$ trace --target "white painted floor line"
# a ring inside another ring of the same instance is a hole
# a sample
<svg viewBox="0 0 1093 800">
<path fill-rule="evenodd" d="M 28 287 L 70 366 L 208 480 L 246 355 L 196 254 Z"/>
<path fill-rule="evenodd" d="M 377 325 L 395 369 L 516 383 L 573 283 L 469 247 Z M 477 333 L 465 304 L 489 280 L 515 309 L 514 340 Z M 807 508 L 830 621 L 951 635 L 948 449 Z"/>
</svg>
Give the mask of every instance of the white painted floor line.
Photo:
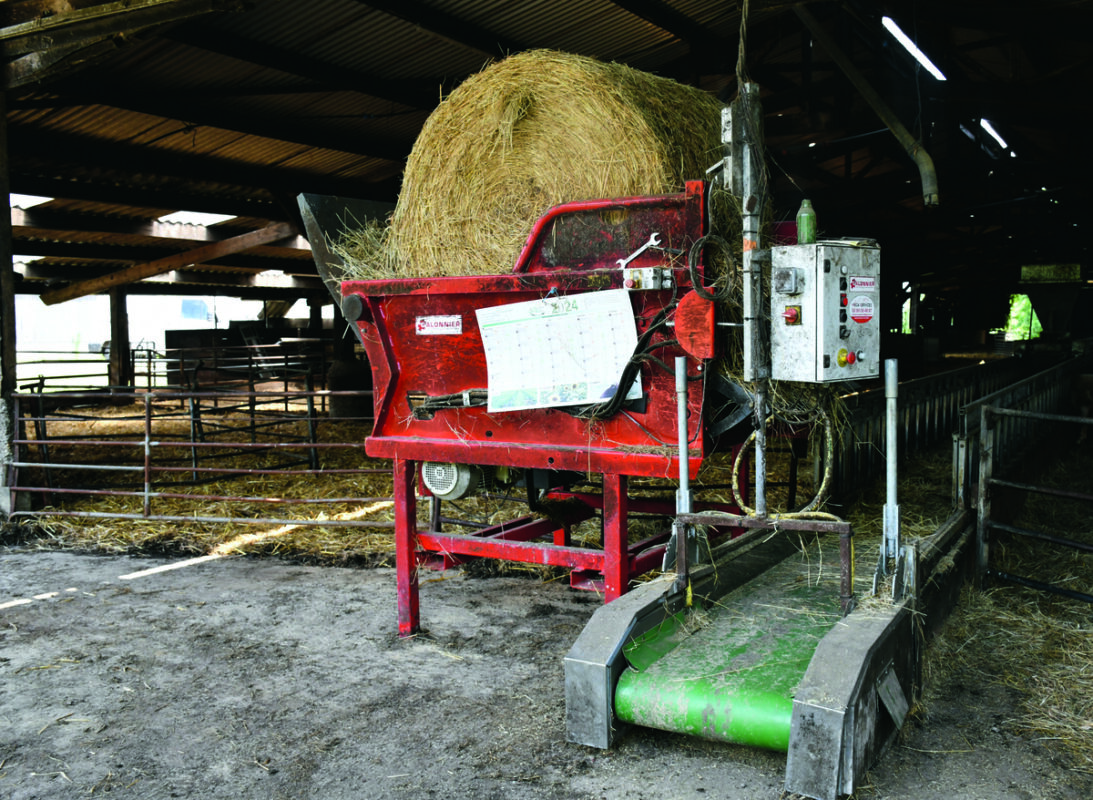
<svg viewBox="0 0 1093 800">
<path fill-rule="evenodd" d="M 28 598 L 17 598 L 0 604 L 0 610 L 30 604 L 37 600 L 44 600 L 59 596 L 61 592 L 47 592 Z M 75 593 L 79 589 L 75 587 L 71 587 L 64 590 L 67 593 Z"/>
<path fill-rule="evenodd" d="M 131 580 L 188 567 L 207 562 L 224 558 L 226 554 L 210 554 L 167 564 L 118 576 L 118 580 Z"/>
</svg>

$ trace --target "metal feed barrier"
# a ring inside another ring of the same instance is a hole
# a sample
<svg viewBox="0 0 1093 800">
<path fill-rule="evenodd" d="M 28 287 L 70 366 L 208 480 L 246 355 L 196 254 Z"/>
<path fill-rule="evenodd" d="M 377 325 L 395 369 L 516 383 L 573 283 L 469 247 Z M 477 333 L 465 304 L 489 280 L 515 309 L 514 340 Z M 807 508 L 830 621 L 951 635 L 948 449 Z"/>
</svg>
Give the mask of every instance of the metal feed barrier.
<svg viewBox="0 0 1093 800">
<path fill-rule="evenodd" d="M 1010 358 L 903 382 L 899 386 L 898 420 L 897 427 L 901 437 L 896 446 L 901 458 L 922 451 L 949 439 L 961 429 L 965 406 L 1024 377 L 1029 373 L 1031 361 Z M 880 388 L 845 397 L 846 423 L 841 430 L 835 453 L 834 494 L 845 497 L 849 492 L 874 480 L 885 469 L 885 438 L 886 401 L 884 389 Z"/>
</svg>

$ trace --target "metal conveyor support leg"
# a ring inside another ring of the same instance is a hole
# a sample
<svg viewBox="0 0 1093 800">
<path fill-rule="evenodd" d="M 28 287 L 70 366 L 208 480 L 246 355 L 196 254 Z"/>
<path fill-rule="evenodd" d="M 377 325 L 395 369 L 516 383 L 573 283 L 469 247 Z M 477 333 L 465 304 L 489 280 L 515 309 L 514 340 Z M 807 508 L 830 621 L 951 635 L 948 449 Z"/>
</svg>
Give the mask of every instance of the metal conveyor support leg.
<svg viewBox="0 0 1093 800">
<path fill-rule="evenodd" d="M 394 463 L 395 540 L 396 552 L 396 574 L 399 636 L 410 636 L 419 631 L 419 593 L 416 552 L 416 500 L 414 485 L 416 462 L 395 458 Z"/>
<path fill-rule="evenodd" d="M 604 474 L 604 564 L 603 569 L 606 601 L 610 602 L 617 599 L 627 591 L 629 580 L 628 523 L 627 504 L 627 477 L 619 474 Z"/>
</svg>

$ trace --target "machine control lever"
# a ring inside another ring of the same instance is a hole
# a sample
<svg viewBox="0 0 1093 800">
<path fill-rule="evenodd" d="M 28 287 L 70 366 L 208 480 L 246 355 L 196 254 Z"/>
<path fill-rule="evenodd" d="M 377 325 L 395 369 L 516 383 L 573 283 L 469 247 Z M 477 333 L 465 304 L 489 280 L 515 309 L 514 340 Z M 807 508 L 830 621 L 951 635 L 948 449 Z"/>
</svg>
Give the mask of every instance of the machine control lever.
<svg viewBox="0 0 1093 800">
<path fill-rule="evenodd" d="M 625 269 L 629 263 L 650 248 L 658 248 L 661 242 L 659 232 L 654 232 L 650 237 L 648 241 L 624 259 L 618 259 L 617 263 L 620 269 Z"/>
</svg>

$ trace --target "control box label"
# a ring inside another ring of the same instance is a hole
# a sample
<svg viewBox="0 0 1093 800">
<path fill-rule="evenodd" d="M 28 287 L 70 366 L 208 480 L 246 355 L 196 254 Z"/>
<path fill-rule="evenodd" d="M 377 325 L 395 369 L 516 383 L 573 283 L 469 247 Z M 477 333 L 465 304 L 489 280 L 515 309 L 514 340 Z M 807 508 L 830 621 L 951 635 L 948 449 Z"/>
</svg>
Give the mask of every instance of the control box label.
<svg viewBox="0 0 1093 800">
<path fill-rule="evenodd" d="M 849 277 L 849 291 L 854 292 L 875 292 L 877 287 L 877 278 L 873 276 L 853 275 Z"/>
<path fill-rule="evenodd" d="M 848 311 L 850 318 L 859 323 L 866 323 L 872 320 L 875 315 L 875 305 L 874 301 L 870 296 L 856 296 L 850 300 Z"/>
</svg>

